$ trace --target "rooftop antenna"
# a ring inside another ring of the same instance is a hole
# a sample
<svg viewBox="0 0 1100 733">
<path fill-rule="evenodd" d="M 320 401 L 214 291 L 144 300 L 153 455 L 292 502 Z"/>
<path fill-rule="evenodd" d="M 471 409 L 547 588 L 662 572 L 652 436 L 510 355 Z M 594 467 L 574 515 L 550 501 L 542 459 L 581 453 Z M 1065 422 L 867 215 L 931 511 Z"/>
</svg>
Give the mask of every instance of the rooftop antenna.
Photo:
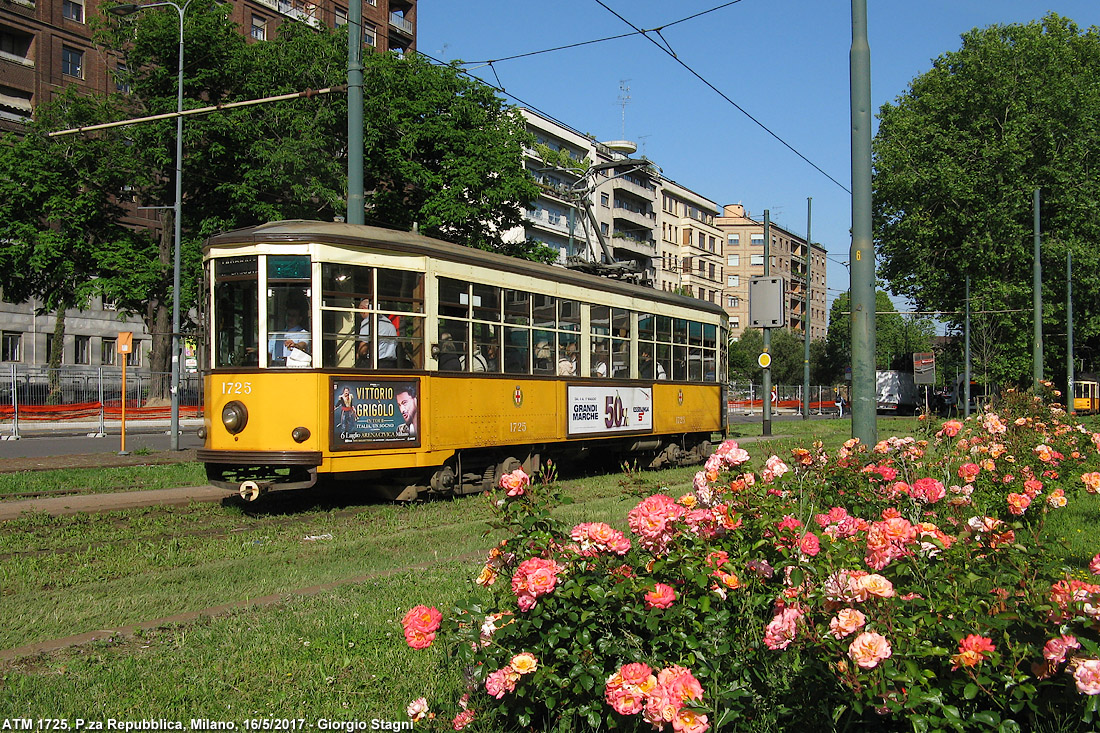
<svg viewBox="0 0 1100 733">
<path fill-rule="evenodd" d="M 641 151 L 641 155 L 644 159 L 646 148 L 646 139 L 652 135 L 647 134 L 645 135 L 636 135 L 637 139 L 640 141 Z"/>
<path fill-rule="evenodd" d="M 629 103 L 631 99 L 630 94 L 630 88 L 628 83 L 631 79 L 623 79 L 619 81 L 620 93 L 618 97 L 618 101 L 621 107 L 622 113 L 622 137 L 625 138 L 625 115 L 626 107 Z"/>
</svg>

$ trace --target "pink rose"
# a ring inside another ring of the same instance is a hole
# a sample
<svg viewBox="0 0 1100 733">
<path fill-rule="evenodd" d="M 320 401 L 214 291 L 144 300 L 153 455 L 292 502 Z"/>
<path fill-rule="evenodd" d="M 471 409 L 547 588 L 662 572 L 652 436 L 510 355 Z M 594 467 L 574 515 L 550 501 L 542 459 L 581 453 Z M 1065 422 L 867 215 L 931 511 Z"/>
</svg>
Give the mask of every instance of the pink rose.
<svg viewBox="0 0 1100 733">
<path fill-rule="evenodd" d="M 892 656 L 892 649 L 886 638 L 874 632 L 863 632 L 853 640 L 849 647 L 849 657 L 862 669 L 873 669 L 881 662 Z"/>
<path fill-rule="evenodd" d="M 830 622 L 830 630 L 836 639 L 840 639 L 859 631 L 865 626 L 866 620 L 866 616 L 857 609 L 846 608 L 840 610 L 837 614 Z"/>
<path fill-rule="evenodd" d="M 820 544 L 816 535 L 809 532 L 802 537 L 800 544 L 800 551 L 804 554 L 811 557 L 816 556 L 820 550 Z"/>
<path fill-rule="evenodd" d="M 1051 639 L 1045 644 L 1043 651 L 1043 657 L 1057 664 L 1064 662 L 1067 654 L 1070 649 L 1078 649 L 1082 646 L 1073 635 L 1062 635 L 1062 636 Z"/>
<path fill-rule="evenodd" d="M 647 608 L 667 609 L 672 605 L 675 600 L 676 596 L 673 588 L 665 584 L 657 583 L 652 591 L 646 593 L 644 597 Z"/>
<path fill-rule="evenodd" d="M 1078 691 L 1087 695 L 1096 695 L 1100 694 L 1100 660 L 1094 659 L 1080 661 L 1074 673 L 1074 677 Z"/>
<path fill-rule="evenodd" d="M 1091 561 L 1089 565 L 1089 569 L 1092 574 L 1100 575 L 1100 554 L 1097 554 Z"/>
<path fill-rule="evenodd" d="M 508 496 L 513 497 L 523 495 L 530 484 L 530 477 L 524 472 L 522 468 L 518 468 L 510 473 L 503 475 L 500 480 L 500 487 L 506 490 Z"/>
</svg>

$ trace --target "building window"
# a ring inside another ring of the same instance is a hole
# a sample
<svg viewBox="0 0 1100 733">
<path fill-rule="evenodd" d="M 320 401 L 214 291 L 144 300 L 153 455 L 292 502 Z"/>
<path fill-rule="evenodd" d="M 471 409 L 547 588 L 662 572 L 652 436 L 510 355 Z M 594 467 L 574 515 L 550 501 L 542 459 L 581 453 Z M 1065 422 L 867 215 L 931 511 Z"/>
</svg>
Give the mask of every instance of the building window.
<svg viewBox="0 0 1100 733">
<path fill-rule="evenodd" d="M 132 342 L 132 351 L 126 355 L 128 367 L 141 367 L 141 341 L 135 338 Z"/>
<path fill-rule="evenodd" d="M 601 206 L 605 208 L 609 208 L 609 193 L 601 193 L 600 198 L 601 196 Z"/>
<path fill-rule="evenodd" d="M 709 264 L 709 277 L 712 281 L 716 279 L 716 266 L 713 262 Z"/>
<path fill-rule="evenodd" d="M 377 47 L 377 36 L 375 27 L 372 25 L 364 24 L 363 29 L 363 43 L 368 46 L 373 47 Z"/>
<path fill-rule="evenodd" d="M 62 7 L 64 18 L 80 22 L 84 22 L 84 6 L 82 0 L 63 0 Z"/>
<path fill-rule="evenodd" d="M 335 7 L 334 14 L 334 27 L 340 27 L 348 23 L 348 12 L 346 9 L 339 7 Z"/>
<path fill-rule="evenodd" d="M 74 363 L 84 365 L 90 364 L 90 336 L 75 336 L 75 342 Z"/>
<path fill-rule="evenodd" d="M 740 267 L 740 254 L 731 254 L 727 256 L 727 265 L 731 267 Z"/>
<path fill-rule="evenodd" d="M 761 254 L 754 254 L 750 256 L 750 265 L 755 266 L 764 266 L 764 256 Z"/>
<path fill-rule="evenodd" d="M 54 336 L 51 332 L 46 335 L 46 348 L 45 357 L 47 362 L 51 359 L 53 350 L 54 340 Z M 62 350 L 61 357 L 59 361 L 59 365 L 65 363 L 64 352 L 64 348 L 62 345 Z"/>
<path fill-rule="evenodd" d="M 764 238 L 763 234 L 751 234 L 751 246 L 764 246 Z"/>
<path fill-rule="evenodd" d="M 740 233 L 732 233 L 727 235 L 727 246 L 740 246 Z"/>
<path fill-rule="evenodd" d="M 727 307 L 734 308 L 740 307 L 740 296 L 727 296 Z"/>
<path fill-rule="evenodd" d="M 739 287 L 740 281 L 739 275 L 728 275 L 727 278 L 727 287 Z"/>
<path fill-rule="evenodd" d="M 608 235 L 609 231 L 609 227 L 607 223 L 601 223 L 600 225 L 601 233 L 605 235 L 605 236 Z"/>
<path fill-rule="evenodd" d="M 731 330 L 735 329 L 739 329 L 740 323 L 739 316 L 731 316 L 729 319 L 729 323 Z"/>
<path fill-rule="evenodd" d="M 125 94 L 129 94 L 131 90 L 129 78 L 128 68 L 126 64 L 119 62 L 116 67 L 114 73 L 116 91 Z"/>
<path fill-rule="evenodd" d="M 708 248 L 711 253 L 715 252 L 716 246 L 716 239 L 712 236 L 708 236 Z"/>
<path fill-rule="evenodd" d="M 0 27 L 0 55 L 9 55 L 16 58 L 16 60 L 25 60 L 29 59 L 33 36 L 29 34 L 20 33 L 10 28 Z"/>
<path fill-rule="evenodd" d="M 266 41 L 266 19 L 252 14 L 251 19 L 251 27 L 250 34 L 253 39 L 260 41 Z"/>
<path fill-rule="evenodd" d="M 117 344 L 117 339 L 104 337 L 101 341 L 101 365 L 112 366 L 116 364 Z"/>
<path fill-rule="evenodd" d="M 78 78 L 83 78 L 83 61 L 84 55 L 82 51 L 65 46 L 62 47 L 62 73 L 66 75 Z"/>
<path fill-rule="evenodd" d="M 22 361 L 21 336 L 22 338 L 22 332 L 12 332 L 4 331 L 2 334 L 2 345 L 0 345 L 0 359 L 4 362 L 18 362 Z"/>
</svg>

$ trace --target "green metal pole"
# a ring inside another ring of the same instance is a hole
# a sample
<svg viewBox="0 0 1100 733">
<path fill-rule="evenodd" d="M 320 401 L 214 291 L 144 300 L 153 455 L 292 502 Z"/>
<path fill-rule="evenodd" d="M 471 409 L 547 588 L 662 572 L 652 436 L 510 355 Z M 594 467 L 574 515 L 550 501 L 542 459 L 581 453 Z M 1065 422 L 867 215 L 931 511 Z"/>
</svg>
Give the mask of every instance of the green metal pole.
<svg viewBox="0 0 1100 733">
<path fill-rule="evenodd" d="M 852 303 L 851 311 L 852 335 L 852 436 L 872 447 L 877 441 L 876 413 L 877 409 L 875 363 L 875 257 L 872 233 L 871 210 L 871 132 L 870 53 L 867 35 L 867 0 L 852 0 L 852 41 L 850 55 L 852 175 L 852 240 L 850 252 Z"/>
<path fill-rule="evenodd" d="M 810 387 L 810 343 L 811 339 L 810 330 L 812 319 L 812 246 L 811 229 L 812 197 L 807 197 L 807 234 L 806 275 L 804 317 L 803 323 L 804 327 L 804 354 L 802 416 L 804 421 L 809 419 Z"/>
<path fill-rule="evenodd" d="M 1035 189 L 1033 197 L 1033 330 L 1033 386 L 1037 391 L 1040 381 L 1043 377 L 1043 345 L 1042 322 L 1042 283 L 1040 253 L 1040 189 Z"/>
<path fill-rule="evenodd" d="M 1073 317 L 1072 294 L 1072 251 L 1067 249 L 1067 380 L 1067 390 L 1065 400 L 1067 411 L 1072 415 L 1074 408 L 1074 380 Z"/>
<path fill-rule="evenodd" d="M 970 416 L 970 404 L 971 392 L 970 388 L 971 380 L 970 328 L 971 323 L 970 314 L 970 277 L 968 272 L 965 281 L 965 314 L 964 337 L 964 391 L 963 395 L 964 403 L 964 419 Z"/>
<path fill-rule="evenodd" d="M 364 172 L 364 109 L 362 46 L 362 0 L 350 0 L 348 16 L 348 168 L 347 182 L 348 192 L 346 221 L 351 224 L 361 225 L 365 223 Z"/>
<path fill-rule="evenodd" d="M 762 435 L 767 436 L 772 436 L 771 415 L 771 375 L 769 366 L 763 368 L 762 381 L 762 397 L 763 401 L 762 420 Z M 768 277 L 770 273 L 770 210 L 764 210 L 764 276 Z M 763 327 L 763 351 L 770 354 L 771 336 L 771 331 L 770 327 Z"/>
</svg>

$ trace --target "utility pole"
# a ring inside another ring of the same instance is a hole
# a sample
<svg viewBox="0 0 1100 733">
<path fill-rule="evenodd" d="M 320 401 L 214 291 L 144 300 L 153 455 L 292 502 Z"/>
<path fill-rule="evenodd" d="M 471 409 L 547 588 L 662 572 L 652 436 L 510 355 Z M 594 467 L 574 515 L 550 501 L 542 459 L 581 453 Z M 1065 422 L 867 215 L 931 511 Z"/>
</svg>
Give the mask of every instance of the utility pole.
<svg viewBox="0 0 1100 733">
<path fill-rule="evenodd" d="M 770 360 L 767 366 L 763 366 L 762 379 L 763 405 L 762 416 L 763 424 L 761 433 L 765 436 L 772 436 L 771 385 Z M 763 222 L 764 240 L 764 277 L 770 276 L 770 211 L 765 209 Z M 763 352 L 770 357 L 771 329 L 765 325 L 763 329 Z"/>
<path fill-rule="evenodd" d="M 1067 269 L 1066 273 L 1067 281 L 1067 388 L 1065 402 L 1068 413 L 1073 414 L 1074 406 L 1074 393 L 1075 387 L 1074 382 L 1073 317 L 1072 294 L 1072 250 L 1067 250 Z"/>
<path fill-rule="evenodd" d="M 1042 322 L 1042 284 L 1040 250 L 1040 189 L 1035 189 L 1033 197 L 1033 344 L 1033 387 L 1037 390 L 1040 382 L 1043 378 L 1043 345 Z"/>
<path fill-rule="evenodd" d="M 852 240 L 850 252 L 852 301 L 851 305 L 852 341 L 852 435 L 870 447 L 877 443 L 876 413 L 877 409 L 875 362 L 875 258 L 871 221 L 871 125 L 870 56 L 867 32 L 867 0 L 852 0 L 852 41 L 850 57 L 852 175 Z"/>
<path fill-rule="evenodd" d="M 362 0 L 352 0 L 349 5 L 347 26 L 348 32 L 348 164 L 347 183 L 348 191 L 346 221 L 350 224 L 363 225 L 365 220 L 364 169 L 363 69 L 362 56 Z"/>
<path fill-rule="evenodd" d="M 810 326 L 812 322 L 812 249 L 811 227 L 812 197 L 807 197 L 807 233 L 806 237 L 807 251 L 806 255 L 805 298 L 803 319 L 804 329 L 804 358 L 803 381 L 803 420 L 809 420 L 810 366 Z"/>
</svg>

